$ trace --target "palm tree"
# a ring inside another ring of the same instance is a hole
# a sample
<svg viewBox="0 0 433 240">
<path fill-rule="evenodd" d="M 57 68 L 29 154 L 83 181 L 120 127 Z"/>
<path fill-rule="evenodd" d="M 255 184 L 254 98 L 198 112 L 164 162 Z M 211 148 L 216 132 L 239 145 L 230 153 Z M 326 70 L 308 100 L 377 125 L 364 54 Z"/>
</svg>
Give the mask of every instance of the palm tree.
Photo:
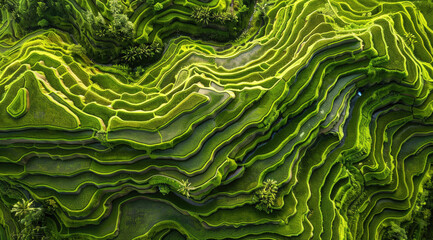
<svg viewBox="0 0 433 240">
<path fill-rule="evenodd" d="M 194 189 L 191 187 L 191 183 L 189 183 L 188 179 L 186 180 L 182 180 L 181 186 L 180 186 L 178 190 L 181 194 L 186 196 L 188 199 L 190 196 L 190 190 Z"/>
<path fill-rule="evenodd" d="M 21 202 L 19 201 L 13 205 L 11 212 L 15 212 L 15 216 L 20 217 L 24 217 L 30 213 L 40 210 L 40 208 L 36 208 L 32 207 L 33 203 L 33 200 L 23 199 L 22 198 Z"/>
<path fill-rule="evenodd" d="M 213 16 L 211 11 L 209 7 L 198 7 L 194 8 L 192 13 L 191 15 L 194 20 L 198 23 L 202 24 L 203 25 L 208 25 L 211 20 L 212 16 Z"/>
<path fill-rule="evenodd" d="M 159 43 L 155 42 L 153 42 L 150 46 L 150 47 L 155 54 L 157 54 L 161 53 L 162 49 L 161 45 Z"/>
<path fill-rule="evenodd" d="M 273 193 L 277 193 L 278 189 L 277 185 L 277 181 L 276 181 L 272 179 L 267 179 L 267 181 L 263 182 L 264 184 L 264 190 L 266 190 L 268 192 Z"/>
<path fill-rule="evenodd" d="M 150 45 L 144 45 L 141 47 L 143 56 L 146 58 L 152 57 L 152 51 L 150 47 L 148 46 Z"/>
<path fill-rule="evenodd" d="M 132 63 L 136 60 L 137 54 L 137 49 L 134 47 L 130 47 L 127 49 L 122 51 L 123 57 L 122 55 L 122 60 L 126 61 L 128 63 Z"/>
<path fill-rule="evenodd" d="M 414 44 L 417 42 L 416 39 L 415 35 L 411 33 L 407 32 L 405 34 L 406 40 L 408 44 L 412 49 L 414 48 Z"/>
<path fill-rule="evenodd" d="M 265 1 L 267 0 L 260 2 L 256 4 L 256 9 L 259 13 L 259 16 L 263 17 L 265 20 L 267 17 L 267 15 L 266 14 L 269 8 L 269 5 L 267 1 Z"/>
</svg>

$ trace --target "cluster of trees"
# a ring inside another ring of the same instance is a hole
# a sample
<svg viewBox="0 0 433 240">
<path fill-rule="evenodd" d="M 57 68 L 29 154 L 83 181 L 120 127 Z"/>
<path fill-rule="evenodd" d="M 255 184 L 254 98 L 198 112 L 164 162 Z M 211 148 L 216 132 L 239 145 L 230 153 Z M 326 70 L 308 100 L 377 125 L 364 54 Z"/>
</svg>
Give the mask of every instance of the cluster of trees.
<svg viewBox="0 0 433 240">
<path fill-rule="evenodd" d="M 22 200 L 14 204 L 11 212 L 15 214 L 15 217 L 17 217 L 21 226 L 21 231 L 13 236 L 17 239 L 35 239 L 33 238 L 41 239 L 45 239 L 45 234 L 43 230 L 46 228 L 40 223 L 43 221 L 43 216 L 44 214 L 42 208 L 33 206 L 33 201 L 22 199 Z"/>
<path fill-rule="evenodd" d="M 110 11 L 112 15 L 112 21 L 110 22 L 106 21 L 104 17 L 99 13 L 96 17 L 92 11 L 88 11 L 85 15 L 85 19 L 88 24 L 97 37 L 104 38 L 112 38 L 116 39 L 120 41 L 129 41 L 133 39 L 134 33 L 134 26 L 125 13 L 125 9 L 119 0 L 109 0 L 108 4 Z"/>
<path fill-rule="evenodd" d="M 161 53 L 162 53 L 162 45 L 156 42 L 155 42 L 151 44 L 142 44 L 131 46 L 126 49 L 122 50 L 121 58 L 123 62 L 129 65 L 130 66 L 135 67 L 143 64 L 144 63 L 151 61 L 153 59 Z"/>
<path fill-rule="evenodd" d="M 70 32 L 78 40 L 77 44 L 68 49 L 77 56 L 87 55 L 96 62 L 127 65 L 131 72 L 138 73 L 142 70 L 134 71 L 138 67 L 143 67 L 158 59 L 162 52 L 162 43 L 138 43 L 134 41 L 134 25 L 130 20 L 127 14 L 131 9 L 120 0 L 107 0 L 108 12 L 102 13 L 89 10 L 83 14 L 84 27 L 77 28 L 71 23 L 80 17 L 68 1 L 58 0 L 17 0 L 16 4 L 9 0 L 0 0 L 0 6 L 13 14 L 13 18 L 25 32 L 40 28 L 55 27 Z M 241 18 L 241 14 L 247 12 L 249 8 L 242 2 L 251 0 L 233 0 L 227 11 L 219 11 L 213 10 L 208 7 L 200 7 L 193 9 L 192 16 L 197 23 L 204 26 L 214 22 L 213 31 L 200 30 L 191 34 L 219 41 L 232 39 L 239 35 L 241 27 L 245 25 L 247 18 Z M 156 13 L 164 8 L 163 4 L 154 0 L 144 0 Z M 94 38 L 88 38 L 90 34 Z"/>
<path fill-rule="evenodd" d="M 417 201 L 413 209 L 411 221 L 403 224 L 405 230 L 409 239 L 415 239 L 422 240 L 433 239 L 433 231 L 430 229 L 433 225 L 433 218 L 432 214 L 433 208 L 433 180 L 430 175 L 429 178 L 423 185 L 422 191 L 418 193 L 417 197 Z"/>
<path fill-rule="evenodd" d="M 383 237 L 383 240 L 408 240 L 408 238 L 405 229 L 400 226 L 393 221 L 390 225 L 391 226 L 387 227 L 386 231 Z"/>
<path fill-rule="evenodd" d="M 56 21 L 60 18 L 67 16 L 69 11 L 71 10 L 71 6 L 64 1 L 58 0 L 19 0 L 17 5 L 10 4 L 7 0 L 2 0 L 5 5 L 7 10 L 12 13 L 14 20 L 20 25 L 22 29 L 27 30 L 31 30 L 37 28 L 43 28 L 52 26 L 56 25 Z"/>
<path fill-rule="evenodd" d="M 53 239 L 62 239 L 54 229 L 48 226 L 47 221 L 48 217 L 55 214 L 59 207 L 54 199 L 49 199 L 41 203 L 37 203 L 30 199 L 26 199 L 22 192 L 6 181 L 0 180 L 0 199 L 6 206 L 10 206 L 10 211 L 13 222 L 15 222 L 14 227 L 8 229 L 12 232 L 9 232 L 11 238 L 18 240 L 40 239 L 44 240 Z M 15 227 L 17 227 L 15 232 Z"/>
<path fill-rule="evenodd" d="M 107 49 L 98 49 L 97 56 L 92 56 L 100 59 L 111 58 L 109 62 L 114 62 L 125 66 L 126 65 L 130 72 L 134 72 L 131 69 L 146 65 L 157 59 L 162 52 L 162 44 L 156 42 L 149 44 L 138 44 L 134 42 L 134 26 L 126 14 L 126 7 L 118 0 L 108 0 L 108 6 L 112 17 L 111 21 L 106 20 L 100 13 L 95 16 L 90 10 L 86 13 L 85 18 L 95 36 L 101 38 L 105 38 L 116 39 L 120 45 L 116 46 L 121 49 L 117 52 L 109 48 Z M 154 6 L 155 11 L 160 11 L 163 7 L 161 3 L 156 3 Z"/>
<path fill-rule="evenodd" d="M 221 41 L 229 41 L 238 38 L 242 31 L 249 23 L 249 13 L 251 13 L 253 9 L 248 7 L 249 4 L 253 4 L 253 0 L 232 0 L 230 6 L 223 10 L 212 9 L 206 6 L 201 6 L 193 8 L 190 15 L 196 24 L 208 27 L 206 30 L 202 30 L 195 34 L 199 35 L 202 38 L 206 38 L 210 40 Z"/>
<path fill-rule="evenodd" d="M 433 206 L 433 180 L 430 175 L 429 179 L 423 184 L 422 192 L 421 190 L 417 196 L 417 200 L 414 207 L 412 211 L 412 216 L 410 221 L 406 221 L 399 223 L 391 222 L 389 226 L 384 229 L 383 240 L 404 240 L 411 239 L 424 240 L 428 240 L 433 239 L 433 231 L 430 229 L 433 225 L 433 218 L 432 214 Z"/>
<path fill-rule="evenodd" d="M 12 208 L 11 211 L 17 219 L 19 224 L 20 232 L 13 234 L 13 238 L 18 240 L 37 239 L 53 239 L 53 234 L 50 229 L 47 229 L 46 224 L 46 215 L 51 215 L 57 210 L 58 206 L 56 202 L 52 199 L 47 200 L 44 205 L 46 206 L 35 207 L 33 200 L 26 199 L 22 199 L 15 203 Z"/>
<path fill-rule="evenodd" d="M 272 212 L 275 203 L 276 195 L 278 191 L 277 181 L 271 179 L 267 179 L 267 180 L 263 182 L 263 186 L 260 190 L 256 191 L 256 193 L 253 199 L 253 200 L 256 204 L 256 208 L 261 211 L 265 211 L 268 214 Z"/>
<path fill-rule="evenodd" d="M 213 10 L 208 7 L 206 7 L 200 6 L 193 9 L 191 16 L 194 20 L 197 23 L 203 25 L 207 25 L 212 22 L 217 23 L 225 24 L 227 22 L 231 22 L 235 23 L 238 22 L 238 17 L 235 13 L 231 11 L 221 12 L 214 10 Z"/>
</svg>

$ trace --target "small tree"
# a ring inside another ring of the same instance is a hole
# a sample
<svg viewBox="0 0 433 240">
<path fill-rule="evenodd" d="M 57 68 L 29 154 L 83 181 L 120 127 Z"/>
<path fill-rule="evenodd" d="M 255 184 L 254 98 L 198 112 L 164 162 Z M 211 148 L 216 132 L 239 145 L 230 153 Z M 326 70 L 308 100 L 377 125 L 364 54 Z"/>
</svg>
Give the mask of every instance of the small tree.
<svg viewBox="0 0 433 240">
<path fill-rule="evenodd" d="M 264 211 L 269 214 L 270 212 L 271 214 L 275 201 L 276 195 L 278 191 L 277 183 L 276 181 L 271 179 L 268 179 L 263 183 L 264 187 L 257 191 L 253 201 L 257 202 L 256 208 L 259 210 Z"/>
<path fill-rule="evenodd" d="M 109 6 L 110 10 L 112 13 L 113 14 L 119 14 L 123 12 L 123 7 L 121 3 L 120 4 L 119 0 L 109 0 Z"/>
<path fill-rule="evenodd" d="M 383 239 L 386 240 L 407 240 L 408 238 L 405 229 L 401 227 L 394 222 L 391 222 L 391 224 L 387 229 L 384 235 Z"/>
<path fill-rule="evenodd" d="M 158 3 L 154 4 L 154 9 L 156 12 L 162 10 L 163 9 L 163 5 L 161 3 L 157 2 Z"/>
<path fill-rule="evenodd" d="M 170 192 L 170 188 L 169 185 L 165 184 L 161 184 L 157 186 L 159 187 L 158 188 L 161 194 L 166 195 Z"/>
<path fill-rule="evenodd" d="M 111 32 L 118 38 L 131 39 L 133 36 L 133 32 L 134 28 L 133 24 L 128 18 L 125 14 L 114 14 L 113 16 L 113 20 L 112 24 L 110 28 Z"/>
<path fill-rule="evenodd" d="M 59 207 L 57 203 L 54 199 L 51 198 L 45 201 L 45 206 L 48 213 L 54 213 Z"/>
<path fill-rule="evenodd" d="M 414 47 L 414 45 L 417 41 L 415 35 L 411 33 L 407 32 L 405 34 L 406 41 L 409 46 L 413 49 Z"/>
<path fill-rule="evenodd" d="M 255 7 L 255 11 L 258 13 L 258 16 L 264 19 L 266 19 L 268 18 L 267 13 L 269 9 L 269 5 L 268 0 L 263 0 L 259 2 L 258 2 Z"/>
<path fill-rule="evenodd" d="M 45 19 L 41 19 L 43 20 L 38 21 L 37 25 L 42 28 L 44 28 L 48 26 L 49 26 L 49 22 Z"/>
</svg>

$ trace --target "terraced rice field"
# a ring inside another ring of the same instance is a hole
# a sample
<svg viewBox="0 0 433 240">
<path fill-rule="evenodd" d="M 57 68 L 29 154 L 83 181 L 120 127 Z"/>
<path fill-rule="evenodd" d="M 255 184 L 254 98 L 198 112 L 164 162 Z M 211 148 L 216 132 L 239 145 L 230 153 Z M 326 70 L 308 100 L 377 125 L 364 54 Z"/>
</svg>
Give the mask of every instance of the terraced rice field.
<svg viewBox="0 0 433 240">
<path fill-rule="evenodd" d="M 49 18 L 49 25 L 25 30 L 14 14 L 5 7 L 1 9 L 0 50 L 0 178 L 2 184 L 0 207 L 0 239 L 14 239 L 22 227 L 10 208 L 21 198 L 34 199 L 34 206 L 43 206 L 47 200 L 54 200 L 57 206 L 53 213 L 47 214 L 45 224 L 54 234 L 51 239 L 385 239 L 392 223 L 415 222 L 414 213 L 425 183 L 430 180 L 433 148 L 433 11 L 428 12 L 412 2 L 360 0 L 274 0 L 245 3 L 248 9 L 238 20 L 244 29 L 217 23 L 199 25 L 191 16 L 196 6 L 206 6 L 213 10 L 233 10 L 231 1 L 165 0 L 159 12 L 143 0 L 120 1 L 134 29 L 131 42 L 138 44 L 160 43 L 163 47 L 159 57 L 135 75 L 119 67 L 122 63 L 107 57 L 107 52 L 120 59 L 124 42 L 114 38 L 95 35 L 86 14 L 101 15 L 107 23 L 114 19 L 107 0 L 64 0 L 68 15 Z M 70 50 L 78 44 L 85 46 L 87 53 Z M 13 5 L 25 0 L 5 0 Z M 272 197 L 262 194 L 264 190 L 273 192 Z M 407 239 L 415 239 L 413 233 L 407 232 Z"/>
</svg>

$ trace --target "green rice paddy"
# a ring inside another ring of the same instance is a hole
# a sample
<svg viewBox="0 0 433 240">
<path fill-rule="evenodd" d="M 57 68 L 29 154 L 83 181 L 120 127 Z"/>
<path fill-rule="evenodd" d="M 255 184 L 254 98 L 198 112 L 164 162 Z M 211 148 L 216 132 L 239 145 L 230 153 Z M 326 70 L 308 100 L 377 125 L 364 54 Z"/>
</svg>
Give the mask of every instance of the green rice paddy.
<svg viewBox="0 0 433 240">
<path fill-rule="evenodd" d="M 432 239 L 433 186 L 431 181 L 433 144 L 433 6 L 432 0 L 414 1 L 335 0 L 147 0 L 1 0 L 0 51 L 0 239 L 159 239 L 426 239 Z M 19 217 L 14 210 L 21 199 L 33 200 L 31 209 Z M 22 221 L 27 214 L 41 210 L 44 216 Z"/>
</svg>

